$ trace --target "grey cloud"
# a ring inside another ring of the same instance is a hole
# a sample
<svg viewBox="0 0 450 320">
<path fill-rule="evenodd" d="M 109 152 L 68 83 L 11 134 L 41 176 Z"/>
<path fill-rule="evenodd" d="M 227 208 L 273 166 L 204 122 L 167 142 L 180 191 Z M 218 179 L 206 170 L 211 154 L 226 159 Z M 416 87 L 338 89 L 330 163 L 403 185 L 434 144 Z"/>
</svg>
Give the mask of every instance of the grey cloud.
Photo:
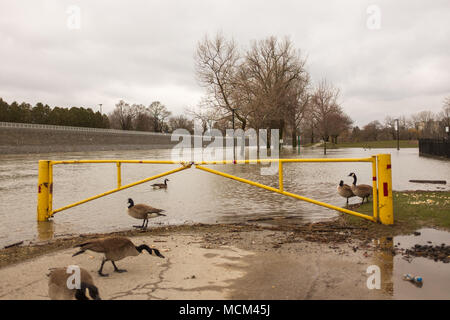
<svg viewBox="0 0 450 320">
<path fill-rule="evenodd" d="M 244 50 L 251 41 L 272 35 L 289 37 L 308 59 L 308 68 L 315 82 L 325 77 L 341 88 L 343 108 L 361 125 L 375 119 L 382 119 L 393 110 L 406 113 L 424 107 L 437 112 L 441 108 L 442 98 L 449 94 L 450 44 L 449 24 L 450 8 L 448 1 L 323 1 L 319 2 L 309 1 L 220 1 L 200 0 L 178 1 L 59 1 L 55 0 L 29 1 L 3 0 L 0 5 L 0 96 L 9 101 L 15 100 L 33 103 L 40 101 L 53 105 L 68 106 L 76 105 L 93 106 L 103 102 L 105 111 L 111 111 L 118 99 L 147 104 L 154 100 L 160 100 L 175 113 L 182 113 L 185 107 L 195 105 L 203 94 L 195 79 L 193 54 L 197 43 L 206 33 L 213 34 L 220 31 L 236 40 Z M 373 3 L 381 8 L 381 30 L 369 30 L 366 25 L 367 17 L 366 8 Z M 81 30 L 69 30 L 66 25 L 68 16 L 66 10 L 71 5 L 77 5 L 81 10 Z"/>
</svg>

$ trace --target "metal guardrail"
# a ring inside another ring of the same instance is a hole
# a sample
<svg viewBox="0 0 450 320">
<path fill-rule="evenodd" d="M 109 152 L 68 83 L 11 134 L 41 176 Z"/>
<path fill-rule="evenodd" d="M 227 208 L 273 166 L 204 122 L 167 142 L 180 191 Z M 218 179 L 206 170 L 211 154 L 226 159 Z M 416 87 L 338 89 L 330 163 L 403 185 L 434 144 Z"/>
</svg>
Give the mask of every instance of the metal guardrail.
<svg viewBox="0 0 450 320">
<path fill-rule="evenodd" d="M 85 132 L 97 133 L 114 134 L 144 135 L 149 136 L 156 136 L 171 137 L 172 133 L 164 133 L 144 131 L 121 130 L 115 129 L 110 129 L 94 128 L 84 127 L 62 126 L 54 125 L 36 124 L 24 123 L 4 122 L 0 122 L 0 128 L 13 128 L 36 129 L 53 130 L 62 131 Z M 200 135 L 193 134 L 188 136 L 197 137 L 203 137 Z M 225 135 L 224 139 L 231 139 L 233 138 Z M 250 138 L 247 135 L 246 139 Z"/>
<path fill-rule="evenodd" d="M 98 128 L 80 127 L 64 126 L 52 125 L 38 124 L 22 123 L 4 122 L 0 122 L 0 128 L 15 128 L 36 129 L 40 129 L 65 131 L 88 132 L 100 133 L 119 134 L 144 135 L 163 136 L 167 136 L 171 134 L 166 133 L 139 131 L 120 130 L 114 129 L 106 129 Z"/>
</svg>

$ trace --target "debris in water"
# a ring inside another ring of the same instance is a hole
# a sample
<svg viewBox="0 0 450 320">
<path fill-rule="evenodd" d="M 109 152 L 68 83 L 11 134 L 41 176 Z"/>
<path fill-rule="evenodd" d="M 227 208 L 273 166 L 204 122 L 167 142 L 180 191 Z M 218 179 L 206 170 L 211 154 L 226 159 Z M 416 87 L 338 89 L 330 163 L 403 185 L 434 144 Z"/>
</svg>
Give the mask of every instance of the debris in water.
<svg viewBox="0 0 450 320">
<path fill-rule="evenodd" d="M 445 244 L 433 246 L 434 245 L 422 245 L 416 244 L 413 248 L 407 249 L 403 252 L 404 256 L 408 257 L 412 256 L 417 257 L 422 257 L 432 259 L 437 262 L 437 261 L 441 261 L 445 263 L 450 263 L 450 246 L 446 246 Z M 404 257 L 406 261 L 407 259 Z"/>
<path fill-rule="evenodd" d="M 21 245 L 22 243 L 23 245 L 23 241 L 19 241 L 21 242 L 14 243 L 6 246 L 3 248 L 5 249 Z"/>
<path fill-rule="evenodd" d="M 408 281 L 409 281 L 419 287 L 422 287 L 423 283 L 423 281 L 422 277 L 418 276 L 414 276 L 410 274 L 404 274 L 403 276 L 403 280 Z"/>
</svg>

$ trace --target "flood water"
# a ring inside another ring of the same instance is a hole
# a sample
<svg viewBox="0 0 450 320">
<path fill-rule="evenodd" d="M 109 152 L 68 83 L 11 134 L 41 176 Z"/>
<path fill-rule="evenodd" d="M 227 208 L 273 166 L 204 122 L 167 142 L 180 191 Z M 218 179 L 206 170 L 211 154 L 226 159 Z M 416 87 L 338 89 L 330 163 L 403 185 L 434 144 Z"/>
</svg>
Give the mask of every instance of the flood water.
<svg viewBox="0 0 450 320">
<path fill-rule="evenodd" d="M 381 272 L 382 288 L 395 299 L 450 299 L 450 264 L 424 257 L 414 257 L 410 260 L 405 259 L 400 253 L 394 256 L 388 252 L 379 251 L 374 258 L 374 263 L 381 267 Z M 407 236 L 397 236 L 390 240 L 382 239 L 378 241 L 377 245 L 391 250 L 395 247 L 399 249 L 410 249 L 417 244 L 422 245 L 427 245 L 438 246 L 444 243 L 450 243 L 450 232 L 426 228 L 418 230 L 421 234 L 418 236 L 411 235 Z M 409 274 L 413 276 L 420 276 L 423 280 L 423 284 L 420 288 L 413 283 L 403 280 L 403 274 Z"/>
<path fill-rule="evenodd" d="M 152 190 L 149 182 L 84 204 L 56 214 L 50 223 L 36 224 L 38 159 L 61 160 L 90 159 L 171 159 L 171 150 L 166 150 L 115 151 L 21 155 L 0 155 L 0 198 L 2 205 L 0 209 L 0 247 L 24 240 L 42 240 L 51 236 L 112 231 L 127 229 L 138 222 L 127 215 L 127 199 L 132 198 L 137 203 L 144 203 L 166 210 L 167 216 L 150 220 L 149 225 L 169 225 L 198 222 L 207 223 L 241 222 L 256 219 L 283 216 L 295 217 L 305 222 L 326 220 L 336 217 L 336 213 L 331 210 L 287 197 L 192 168 L 170 175 L 167 190 Z M 349 184 L 353 181 L 348 175 L 351 171 L 357 174 L 359 183 L 371 184 L 371 163 L 293 163 L 284 165 L 284 186 L 285 190 L 339 206 L 345 206 L 345 199 L 337 195 L 336 188 L 340 179 Z M 419 157 L 417 149 L 374 149 L 370 150 L 356 149 L 328 150 L 327 158 L 355 157 L 367 157 L 382 153 L 390 153 L 392 157 L 393 190 L 450 190 L 450 166 L 448 161 Z M 116 164 L 54 165 L 54 189 L 53 208 L 55 209 L 111 189 L 116 188 Z M 261 165 L 252 164 L 248 165 L 213 165 L 215 169 L 278 188 L 278 175 L 261 175 Z M 122 185 L 127 184 L 178 167 L 178 165 L 122 164 Z M 322 149 L 301 149 L 301 154 L 286 149 L 279 156 L 285 158 L 323 158 Z M 409 183 L 410 179 L 447 180 L 447 185 L 418 184 Z M 350 203 L 361 201 L 353 198 Z"/>
</svg>

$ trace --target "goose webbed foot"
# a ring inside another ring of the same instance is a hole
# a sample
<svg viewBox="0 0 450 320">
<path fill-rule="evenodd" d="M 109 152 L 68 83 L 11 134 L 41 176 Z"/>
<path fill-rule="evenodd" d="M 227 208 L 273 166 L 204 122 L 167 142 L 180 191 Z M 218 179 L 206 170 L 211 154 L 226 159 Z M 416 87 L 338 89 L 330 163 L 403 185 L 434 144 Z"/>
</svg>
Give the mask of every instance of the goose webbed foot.
<svg viewBox="0 0 450 320">
<path fill-rule="evenodd" d="M 98 269 L 98 274 L 102 277 L 106 277 L 110 275 L 106 274 L 105 274 L 102 272 L 103 268 L 104 265 L 107 260 L 105 259 L 103 259 L 99 270 Z"/>
<path fill-rule="evenodd" d="M 111 261 L 114 267 L 114 271 L 118 273 L 128 272 L 126 271 L 128 270 L 123 269 L 119 269 L 115 264 L 113 261 Z"/>
<path fill-rule="evenodd" d="M 128 271 L 125 269 L 115 269 L 117 270 L 113 270 L 118 273 L 123 273 Z"/>
</svg>

